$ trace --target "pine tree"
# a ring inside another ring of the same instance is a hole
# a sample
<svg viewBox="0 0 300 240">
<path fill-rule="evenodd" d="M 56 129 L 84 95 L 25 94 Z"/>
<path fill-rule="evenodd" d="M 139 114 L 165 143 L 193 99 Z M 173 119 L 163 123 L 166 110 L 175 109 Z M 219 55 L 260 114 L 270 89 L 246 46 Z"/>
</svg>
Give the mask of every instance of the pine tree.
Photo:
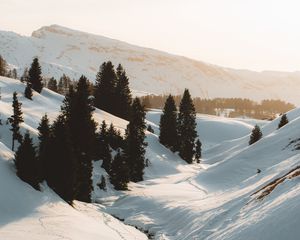
<svg viewBox="0 0 300 240">
<path fill-rule="evenodd" d="M 278 125 L 278 129 L 279 129 L 285 125 L 289 122 L 286 114 L 283 114 L 280 121 Z"/>
<path fill-rule="evenodd" d="M 42 90 L 43 86 L 42 82 L 42 78 L 41 74 L 42 74 L 40 65 L 37 57 L 36 56 L 33 60 L 33 61 L 29 70 L 29 77 L 28 81 L 30 82 L 32 87 L 36 92 L 40 93 Z"/>
<path fill-rule="evenodd" d="M 111 148 L 115 150 L 119 148 L 122 148 L 124 144 L 123 143 L 123 139 L 121 135 L 120 131 L 117 130 L 111 122 L 110 126 L 107 131 L 107 140 Z"/>
<path fill-rule="evenodd" d="M 113 114 L 115 113 L 116 103 L 115 95 L 116 79 L 116 75 L 113 64 L 109 61 L 107 63 L 105 62 L 100 66 L 100 70 L 97 74 L 96 79 L 94 91 L 94 105 L 98 108 Z"/>
<path fill-rule="evenodd" d="M 197 163 L 200 163 L 200 160 L 202 155 L 201 150 L 202 152 L 201 146 L 202 148 L 202 144 L 199 139 L 197 139 L 195 147 L 195 159 Z"/>
<path fill-rule="evenodd" d="M 97 184 L 100 189 L 106 191 L 107 190 L 105 177 L 102 175 L 101 176 L 101 182 Z"/>
<path fill-rule="evenodd" d="M 147 127 L 147 131 L 153 133 L 154 133 L 154 130 L 151 125 L 148 125 Z"/>
<path fill-rule="evenodd" d="M 17 79 L 18 79 L 18 76 L 16 68 L 15 67 L 12 71 L 12 78 Z"/>
<path fill-rule="evenodd" d="M 59 93 L 63 95 L 67 94 L 64 92 L 63 78 L 61 77 L 59 80 L 57 88 L 58 92 Z"/>
<path fill-rule="evenodd" d="M 257 125 L 256 124 L 252 131 L 252 133 L 250 137 L 249 144 L 250 145 L 256 142 L 262 138 L 262 133 L 259 126 Z"/>
<path fill-rule="evenodd" d="M 47 166 L 51 160 L 50 155 L 51 157 L 50 146 L 50 137 L 51 131 L 49 121 L 47 114 L 45 114 L 42 118 L 38 127 L 39 133 L 38 137 L 39 139 L 38 158 L 39 166 L 38 164 L 39 170 L 39 178 L 40 182 L 41 182 L 46 179 L 46 176 L 49 175 Z"/>
<path fill-rule="evenodd" d="M 188 163 L 192 163 L 193 161 L 194 149 L 195 140 L 197 136 L 196 127 L 196 116 L 194 104 L 189 92 L 186 88 L 185 90 L 182 99 L 180 103 L 178 118 L 177 125 L 178 123 L 178 137 L 179 141 L 178 145 L 179 153 L 180 157 L 186 161 Z"/>
<path fill-rule="evenodd" d="M 110 174 L 110 182 L 115 186 L 113 187 L 117 190 L 127 190 L 127 184 L 129 181 L 129 169 L 127 163 L 126 158 L 122 152 L 118 151 L 112 163 Z"/>
<path fill-rule="evenodd" d="M 35 149 L 33 145 L 32 140 L 30 136 L 28 131 L 24 136 L 24 140 L 22 141 L 15 154 L 15 165 L 17 170 L 17 174 L 20 178 L 21 179 L 29 184 L 36 189 L 39 190 L 38 179 L 37 159 Z"/>
<path fill-rule="evenodd" d="M 162 115 L 161 114 L 160 123 L 160 133 L 159 137 L 160 143 L 174 151 L 177 149 L 177 140 L 178 142 L 177 133 L 177 111 L 174 99 L 170 94 L 166 100 Z"/>
<path fill-rule="evenodd" d="M 58 92 L 57 81 L 56 79 L 52 77 L 53 78 L 50 78 L 47 85 L 48 89 L 49 89 L 55 92 Z"/>
<path fill-rule="evenodd" d="M 103 168 L 109 173 L 112 160 L 111 152 L 108 139 L 108 131 L 107 126 L 105 121 L 103 121 L 100 127 L 100 131 L 97 135 L 96 146 L 96 159 L 101 159 L 102 161 L 102 165 L 101 167 Z"/>
<path fill-rule="evenodd" d="M 28 99 L 32 100 L 33 92 L 32 94 L 32 90 L 31 85 L 28 81 L 24 92 L 24 96 Z"/>
<path fill-rule="evenodd" d="M 28 82 L 29 76 L 29 72 L 27 66 L 24 70 L 24 71 L 20 79 L 20 81 L 24 83 L 24 82 Z"/>
<path fill-rule="evenodd" d="M 68 75 L 63 74 L 63 75 L 60 79 L 58 83 L 57 90 L 57 92 L 63 95 L 65 95 L 69 92 L 69 88 L 72 86 L 73 87 L 72 81 L 71 81 L 70 77 L 66 76 Z"/>
<path fill-rule="evenodd" d="M 69 93 L 64 100 L 64 104 L 62 108 L 62 112 L 67 119 L 67 123 L 71 132 L 73 147 L 75 151 L 76 159 L 78 159 L 78 168 L 76 182 L 77 194 L 76 199 L 81 201 L 90 202 L 91 192 L 93 188 L 91 179 L 92 173 L 92 159 L 95 155 L 96 128 L 96 124 L 92 117 L 92 113 L 94 110 L 88 89 L 88 85 L 86 77 L 81 76 L 77 85 L 77 88 L 75 92 L 71 88 Z"/>
<path fill-rule="evenodd" d="M 145 108 L 146 112 L 148 108 L 149 110 L 152 106 L 150 101 L 150 97 L 152 97 L 148 95 L 143 97 L 142 98 L 142 106 Z"/>
<path fill-rule="evenodd" d="M 127 162 L 129 168 L 129 172 L 130 180 L 137 182 L 143 180 L 143 173 L 145 166 L 145 146 L 147 145 L 145 142 L 145 132 L 146 128 L 145 119 L 145 111 L 138 98 L 134 98 L 131 108 L 130 120 L 127 126 L 125 136 L 125 143 L 124 156 Z"/>
<path fill-rule="evenodd" d="M 12 151 L 14 151 L 14 145 L 16 139 L 20 144 L 22 141 L 22 136 L 20 133 L 20 123 L 24 122 L 22 115 L 21 106 L 22 104 L 18 102 L 17 94 L 15 91 L 13 94 L 13 101 L 12 105 L 13 109 L 13 114 L 8 120 L 11 125 L 10 131 L 11 129 L 12 133 Z"/>
<path fill-rule="evenodd" d="M 77 159 L 72 145 L 70 131 L 64 115 L 59 115 L 53 124 L 51 128 L 51 132 L 49 141 L 46 146 L 47 149 L 43 149 L 49 153 L 49 156 L 47 157 L 46 166 L 45 177 L 48 184 L 60 197 L 70 204 L 72 204 L 72 202 L 75 198 L 76 194 L 76 175 L 78 167 L 77 164 Z M 44 119 L 45 123 L 47 121 Z"/>
<path fill-rule="evenodd" d="M 104 148 L 103 147 L 105 142 L 107 142 L 107 125 L 105 121 L 102 121 L 102 124 L 100 125 L 100 129 L 96 136 L 96 159 L 102 159 L 105 154 L 104 152 Z"/>
<path fill-rule="evenodd" d="M 8 67 L 7 63 L 4 58 L 0 55 L 0 76 L 7 76 L 8 72 Z"/>
<path fill-rule="evenodd" d="M 116 79 L 117 79 L 115 92 L 116 104 L 115 115 L 119 117 L 124 119 L 129 120 L 130 108 L 132 100 L 132 97 L 131 92 L 129 86 L 129 80 L 127 76 L 126 77 L 126 73 L 121 64 L 119 64 L 117 68 L 116 75 Z"/>
<path fill-rule="evenodd" d="M 107 173 L 109 173 L 111 166 L 112 159 L 110 147 L 107 141 L 108 140 L 104 141 L 102 146 L 103 150 L 103 154 L 101 160 L 102 158 L 102 163 L 101 167 L 106 170 Z"/>
</svg>

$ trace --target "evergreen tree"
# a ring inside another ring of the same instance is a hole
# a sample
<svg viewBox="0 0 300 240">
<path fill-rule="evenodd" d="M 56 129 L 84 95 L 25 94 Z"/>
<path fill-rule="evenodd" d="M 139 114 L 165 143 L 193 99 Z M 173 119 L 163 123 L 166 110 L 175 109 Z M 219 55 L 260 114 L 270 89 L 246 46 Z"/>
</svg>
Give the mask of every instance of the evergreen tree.
<svg viewBox="0 0 300 240">
<path fill-rule="evenodd" d="M 154 130 L 151 125 L 148 125 L 147 127 L 147 131 L 152 132 L 150 133 L 154 133 Z"/>
<path fill-rule="evenodd" d="M 282 127 L 288 123 L 289 122 L 286 114 L 283 114 L 280 121 L 278 125 L 278 129 Z"/>
<path fill-rule="evenodd" d="M 110 147 L 107 141 L 104 141 L 102 146 L 103 150 L 103 154 L 101 160 L 102 158 L 102 163 L 101 167 L 106 170 L 107 173 L 109 173 L 111 166 L 112 159 Z"/>
<path fill-rule="evenodd" d="M 192 163 L 193 161 L 194 149 L 195 140 L 197 136 L 196 127 L 196 115 L 194 106 L 193 101 L 189 92 L 186 88 L 185 90 L 182 99 L 180 103 L 178 118 L 177 125 L 178 123 L 178 137 L 179 141 L 178 145 L 179 153 L 180 157 L 186 161 L 188 163 Z"/>
<path fill-rule="evenodd" d="M 195 147 L 195 159 L 197 163 L 200 163 L 200 161 L 202 153 L 201 154 L 202 148 L 201 150 L 202 144 L 199 139 L 197 139 Z"/>
<path fill-rule="evenodd" d="M 15 67 L 12 71 L 12 78 L 17 79 L 18 79 L 18 76 L 16 68 Z"/>
<path fill-rule="evenodd" d="M 129 80 L 127 76 L 126 77 L 126 73 L 121 64 L 119 64 L 117 68 L 116 75 L 116 79 L 117 79 L 115 92 L 116 104 L 115 115 L 119 117 L 124 119 L 129 120 L 130 108 L 132 100 L 132 97 L 131 92 L 129 86 Z"/>
<path fill-rule="evenodd" d="M 8 72 L 8 67 L 7 63 L 4 58 L 0 55 L 0 76 L 7 76 Z"/>
<path fill-rule="evenodd" d="M 58 92 L 59 93 L 63 95 L 67 94 L 64 92 L 64 87 L 63 80 L 62 76 L 59 80 L 57 88 Z"/>
<path fill-rule="evenodd" d="M 32 88 L 39 93 L 42 91 L 43 86 L 42 82 L 42 78 L 41 74 L 42 74 L 40 65 L 38 60 L 39 59 L 35 57 L 33 60 L 33 61 L 29 70 L 29 76 L 28 80 L 31 84 Z"/>
<path fill-rule="evenodd" d="M 92 159 L 95 155 L 96 128 L 96 124 L 92 117 L 92 113 L 94 110 L 88 89 L 88 85 L 86 77 L 81 76 L 77 85 L 77 88 L 75 92 L 71 88 L 69 93 L 64 100 L 64 104 L 62 108 L 62 111 L 67 120 L 67 123 L 70 129 L 73 145 L 75 151 L 76 159 L 78 159 L 78 168 L 76 182 L 77 194 L 76 199 L 81 201 L 90 202 L 90 195 L 93 188 L 91 179 L 92 173 Z"/>
<path fill-rule="evenodd" d="M 14 151 L 14 145 L 16 139 L 20 144 L 22 141 L 22 136 L 20 133 L 20 123 L 24 122 L 22 115 L 21 106 L 22 104 L 18 102 L 17 94 L 15 91 L 13 94 L 13 101 L 12 105 L 13 109 L 13 115 L 7 119 L 11 125 L 11 126 L 10 130 L 12 131 L 12 151 Z"/>
<path fill-rule="evenodd" d="M 111 152 L 108 140 L 108 131 L 107 126 L 105 121 L 103 121 L 100 127 L 100 131 L 97 135 L 97 139 L 96 150 L 97 151 L 96 156 L 97 159 L 101 159 L 102 161 L 102 165 L 101 167 L 105 169 L 107 173 L 109 173 L 112 160 Z"/>
<path fill-rule="evenodd" d="M 94 91 L 94 105 L 98 108 L 113 114 L 115 113 L 116 103 L 115 95 L 116 79 L 116 75 L 113 64 L 109 61 L 108 62 L 104 62 L 100 67 L 100 69 L 98 73 L 97 73 Z"/>
<path fill-rule="evenodd" d="M 30 137 L 29 133 L 27 132 L 24 137 L 24 140 L 22 141 L 15 154 L 15 164 L 19 178 L 26 182 L 39 191 L 38 178 L 37 159 L 35 149 L 33 145 L 32 140 Z"/>
<path fill-rule="evenodd" d="M 24 70 L 24 71 L 20 79 L 21 82 L 28 82 L 29 76 L 29 72 L 27 66 Z"/>
<path fill-rule="evenodd" d="M 112 149 L 117 150 L 115 149 L 122 148 L 124 144 L 123 143 L 123 139 L 121 135 L 120 131 L 119 131 L 114 127 L 112 123 L 111 123 L 109 128 L 107 132 L 107 140 Z"/>
<path fill-rule="evenodd" d="M 250 145 L 256 142 L 262 138 L 262 133 L 259 126 L 257 125 L 256 124 L 252 131 L 252 133 L 250 137 L 249 144 Z"/>
<path fill-rule="evenodd" d="M 143 180 L 143 173 L 145 166 L 145 146 L 147 145 L 145 142 L 145 132 L 146 128 L 145 119 L 145 111 L 138 98 L 134 98 L 131 108 L 130 120 L 126 130 L 125 137 L 125 142 L 124 157 L 126 160 L 129 168 L 129 172 L 130 180 L 137 182 Z"/>
<path fill-rule="evenodd" d="M 142 104 L 142 105 L 145 109 L 146 111 L 151 108 L 152 108 L 152 106 L 150 100 L 151 96 L 147 95 L 148 96 L 144 96 L 141 98 Z M 159 97 L 161 97 L 160 95 Z M 159 108 L 161 108 L 160 106 Z"/>
<path fill-rule="evenodd" d="M 104 147 L 104 143 L 107 142 L 107 125 L 105 121 L 102 121 L 102 124 L 100 125 L 100 129 L 96 136 L 96 149 L 95 158 L 98 159 L 103 159 L 104 154 L 105 156 Z"/>
<path fill-rule="evenodd" d="M 49 89 L 55 92 L 58 92 L 58 88 L 56 79 L 52 77 L 53 78 L 50 78 L 47 85 L 48 89 Z"/>
<path fill-rule="evenodd" d="M 33 92 L 32 94 L 32 90 L 31 85 L 28 81 L 25 89 L 24 96 L 28 99 L 32 100 Z"/>
<path fill-rule="evenodd" d="M 161 114 L 160 123 L 160 133 L 159 137 L 160 143 L 174 151 L 177 149 L 177 140 L 178 142 L 177 133 L 177 111 L 174 99 L 170 94 L 166 100 L 162 115 Z"/>
<path fill-rule="evenodd" d="M 58 93 L 63 94 L 61 95 L 65 95 L 69 92 L 69 88 L 72 86 L 73 87 L 72 81 L 71 80 L 67 75 L 63 74 L 63 75 L 60 79 L 58 83 L 57 89 Z"/>
<path fill-rule="evenodd" d="M 127 163 L 126 158 L 122 152 L 118 151 L 112 163 L 110 174 L 110 182 L 115 186 L 113 187 L 117 190 L 127 190 L 127 184 L 129 181 L 129 171 Z"/>
<path fill-rule="evenodd" d="M 46 179 L 46 176 L 50 174 L 47 171 L 47 166 L 51 160 L 50 155 L 51 157 L 50 146 L 50 137 L 51 131 L 50 127 L 49 120 L 46 114 L 42 117 L 42 118 L 38 127 L 39 133 L 38 137 L 39 139 L 38 159 L 39 165 L 38 164 L 39 170 L 39 178 L 40 182 L 41 182 Z"/>
<path fill-rule="evenodd" d="M 107 190 L 106 185 L 106 181 L 104 176 L 102 174 L 101 176 L 101 182 L 97 184 L 100 189 L 106 191 Z"/>
<path fill-rule="evenodd" d="M 53 124 L 51 128 L 51 132 L 49 141 L 46 146 L 47 149 L 40 149 L 49 153 L 49 155 L 45 163 L 46 169 L 45 173 L 45 177 L 49 186 L 63 199 L 70 204 L 72 204 L 72 202 L 75 198 L 76 194 L 76 185 L 75 180 L 78 167 L 77 166 L 77 161 L 72 144 L 71 139 L 70 131 L 66 121 L 65 116 L 59 115 Z M 44 117 L 44 122 L 48 121 Z"/>
</svg>

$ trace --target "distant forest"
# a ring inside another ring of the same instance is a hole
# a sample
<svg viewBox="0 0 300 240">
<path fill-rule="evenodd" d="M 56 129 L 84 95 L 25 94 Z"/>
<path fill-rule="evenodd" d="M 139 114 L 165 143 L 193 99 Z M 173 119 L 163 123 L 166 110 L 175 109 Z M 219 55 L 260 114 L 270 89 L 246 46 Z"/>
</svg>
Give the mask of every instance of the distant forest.
<svg viewBox="0 0 300 240">
<path fill-rule="evenodd" d="M 224 98 L 204 99 L 197 97 L 193 99 L 197 114 L 198 113 L 207 114 L 221 116 L 219 115 L 223 115 L 227 117 L 237 117 L 244 116 L 252 118 L 261 119 L 274 119 L 276 116 L 295 108 L 295 105 L 286 102 L 281 100 L 263 100 L 259 103 L 255 101 L 249 99 L 235 98 Z M 162 109 L 166 100 L 169 95 L 149 95 L 141 97 L 142 102 L 146 108 L 151 108 Z M 179 103 L 182 96 L 178 95 L 174 97 L 177 108 Z"/>
</svg>

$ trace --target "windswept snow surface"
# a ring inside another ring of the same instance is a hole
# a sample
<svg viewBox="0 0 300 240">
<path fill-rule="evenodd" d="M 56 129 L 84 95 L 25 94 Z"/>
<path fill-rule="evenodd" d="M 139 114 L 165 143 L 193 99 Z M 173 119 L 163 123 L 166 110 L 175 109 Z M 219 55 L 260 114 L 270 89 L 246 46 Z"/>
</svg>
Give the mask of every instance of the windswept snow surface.
<svg viewBox="0 0 300 240">
<path fill-rule="evenodd" d="M 55 25 L 43 27 L 33 32 L 31 37 L 22 36 L 16 33 L 4 31 L 0 31 L 0 53 L 10 64 L 18 69 L 19 75 L 23 73 L 24 67 L 29 67 L 34 56 L 38 56 L 41 62 L 43 74 L 48 77 L 60 78 L 64 73 L 77 80 L 83 73 L 93 82 L 100 65 L 105 61 L 112 61 L 114 65 L 121 63 L 125 68 L 130 78 L 130 85 L 136 95 L 155 94 L 182 94 L 185 88 L 189 89 L 192 95 L 204 98 L 225 97 L 238 97 L 256 100 L 269 99 L 282 99 L 300 105 L 300 72 L 280 72 L 270 71 L 258 72 L 226 68 L 147 48 L 138 47 L 121 41 L 82 32 Z"/>
</svg>

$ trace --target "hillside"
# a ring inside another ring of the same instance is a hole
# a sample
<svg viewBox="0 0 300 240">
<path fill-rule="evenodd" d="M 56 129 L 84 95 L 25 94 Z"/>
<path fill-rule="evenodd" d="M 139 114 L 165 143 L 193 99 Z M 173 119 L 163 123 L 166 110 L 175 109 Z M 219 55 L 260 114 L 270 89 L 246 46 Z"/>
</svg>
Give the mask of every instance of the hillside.
<svg viewBox="0 0 300 240">
<path fill-rule="evenodd" d="M 32 137 L 37 141 L 37 127 L 42 116 L 46 112 L 52 121 L 58 114 L 63 97 L 51 91 L 44 89 L 41 95 L 34 91 L 33 102 L 23 97 L 25 85 L 16 80 L 0 77 L 1 96 L 0 107 L 0 117 L 3 124 L 0 128 L 0 234 L 0 239 L 13 240 L 22 239 L 30 239 L 34 240 L 43 239 L 47 240 L 64 239 L 80 240 L 84 238 L 89 239 L 112 239 L 116 240 L 125 239 L 138 239 L 142 240 L 147 239 L 146 235 L 142 234 L 134 228 L 125 225 L 118 220 L 105 213 L 102 205 L 85 204 L 80 202 L 75 202 L 75 209 L 69 206 L 44 184 L 42 187 L 42 193 L 37 191 L 27 184 L 23 182 L 16 176 L 13 161 L 14 155 L 11 149 L 11 133 L 9 130 L 9 125 L 6 125 L 6 118 L 12 114 L 11 100 L 12 102 L 12 93 L 16 91 L 22 106 L 25 122 L 21 124 L 21 132 L 29 130 Z M 112 121 L 117 125 L 124 127 L 126 122 L 111 115 L 98 110 L 95 114 L 95 118 L 99 121 L 105 120 L 109 122 Z"/>
<path fill-rule="evenodd" d="M 249 134 L 238 139 L 224 141 L 203 152 L 204 158 L 202 164 L 185 167 L 181 167 L 179 173 L 131 185 L 132 190 L 126 198 L 121 198 L 110 207 L 109 211 L 129 223 L 137 225 L 155 234 L 156 239 L 188 240 L 193 239 L 262 239 L 266 240 L 283 239 L 297 239 L 300 233 L 298 226 L 298 216 L 300 208 L 299 161 L 299 141 L 300 109 L 295 109 L 287 114 L 290 120 L 289 124 L 277 130 L 279 119 L 264 125 L 262 129 L 264 136 L 260 141 L 250 146 L 248 145 Z M 220 132 L 215 125 L 216 132 Z M 257 173 L 258 168 L 261 172 Z"/>
<path fill-rule="evenodd" d="M 6 119 L 12 114 L 12 94 L 15 90 L 18 94 L 18 98 L 22 104 L 22 109 L 25 122 L 21 124 L 21 132 L 29 131 L 35 142 L 37 142 L 37 127 L 42 116 L 46 113 L 52 122 L 55 119 L 59 112 L 63 97 L 47 89 L 43 89 L 42 94 L 34 92 L 33 101 L 26 99 L 23 95 L 25 87 L 20 81 L 3 77 L 0 77 L 1 96 L 0 105 L 0 118 L 3 124 L 0 128 L 0 193 L 0 239 L 13 240 L 18 239 L 21 237 L 27 239 L 55 239 L 59 238 L 76 239 L 82 239 L 83 235 L 86 239 L 146 239 L 146 236 L 133 228 L 125 225 L 110 215 L 106 213 L 106 207 L 98 204 L 84 204 L 79 202 L 75 202 L 75 210 L 65 203 L 53 192 L 44 184 L 41 192 L 37 192 L 27 184 L 23 182 L 16 176 L 13 161 L 14 156 L 11 150 L 11 134 L 9 127 L 6 123 Z M 148 133 L 147 139 L 149 146 L 147 149 L 147 157 L 151 160 L 151 164 L 146 170 L 146 178 L 151 179 L 164 176 L 171 174 L 179 173 L 181 167 L 187 167 L 182 160 L 159 144 L 155 135 Z M 97 109 L 94 114 L 94 118 L 100 123 L 104 120 L 109 123 L 112 122 L 119 129 L 123 132 L 128 122 Z M 99 178 L 99 171 L 102 171 L 98 163 L 95 163 L 94 178 L 94 183 L 95 191 L 94 198 L 97 199 L 99 192 L 97 185 Z M 109 194 L 119 196 L 123 193 L 117 193 L 113 191 Z"/>
<path fill-rule="evenodd" d="M 255 100 L 270 99 L 281 99 L 296 104 L 300 104 L 300 73 L 276 72 L 267 71 L 263 72 L 257 72 L 245 70 L 236 70 L 217 66 L 151 49 L 136 46 L 123 42 L 70 29 L 56 25 L 50 25 L 33 32 L 31 37 L 22 36 L 12 32 L 0 31 L 0 53 L 10 64 L 18 69 L 18 73 L 22 74 L 25 67 L 31 63 L 33 56 L 39 56 L 45 76 L 59 78 L 64 72 L 77 80 L 83 72 L 90 80 L 94 80 L 99 67 L 102 62 L 110 60 L 116 65 L 120 62 L 124 66 L 130 78 L 131 87 L 137 95 L 142 95 L 147 93 L 162 94 L 166 93 L 181 94 L 185 88 L 189 88 L 193 96 L 209 98 L 220 97 L 241 97 Z"/>
<path fill-rule="evenodd" d="M 257 120 L 230 119 L 197 114 L 198 133 L 203 143 L 203 158 L 201 164 L 187 164 L 175 153 L 171 152 L 158 142 L 158 123 L 161 112 L 155 109 L 147 113 L 147 121 L 155 130 L 154 134 L 147 132 L 147 141 L 146 157 L 151 161 L 145 171 L 145 181 L 129 184 L 130 191 L 120 192 L 114 191 L 109 183 L 107 193 L 96 187 L 100 176 L 107 173 L 100 167 L 100 161 L 94 163 L 93 177 L 95 190 L 92 197 L 95 203 L 87 204 L 75 201 L 75 208 L 71 208 L 43 183 L 42 192 L 36 191 L 16 177 L 13 162 L 13 154 L 10 150 L 11 144 L 11 133 L 5 123 L 6 118 L 12 114 L 11 101 L 13 92 L 17 91 L 21 102 L 25 121 L 21 126 L 23 132 L 28 129 L 32 136 L 36 138 L 38 122 L 46 110 L 51 120 L 57 116 L 63 97 L 45 88 L 40 95 L 34 91 L 33 102 L 23 97 L 25 85 L 16 80 L 0 77 L 1 96 L 0 105 L 0 117 L 4 125 L 0 126 L 0 238 L 5 240 L 28 239 L 70 239 L 74 240 L 89 239 L 147 239 L 146 235 L 127 225 L 133 225 L 152 235 L 154 239 L 164 240 L 217 239 L 263 239 L 269 240 L 278 239 L 296 239 L 300 233 L 297 214 L 300 210 L 299 159 L 299 140 L 300 110 L 296 109 L 287 113 L 290 123 L 277 131 L 279 119 L 269 122 L 259 121 L 264 137 L 258 142 L 248 147 L 249 134 Z M 98 122 L 104 120 L 112 123 L 123 132 L 128 122 L 97 109 L 93 117 Z M 112 216 L 122 219 L 123 223 Z M 259 168 L 262 173 L 256 173 Z"/>
</svg>

